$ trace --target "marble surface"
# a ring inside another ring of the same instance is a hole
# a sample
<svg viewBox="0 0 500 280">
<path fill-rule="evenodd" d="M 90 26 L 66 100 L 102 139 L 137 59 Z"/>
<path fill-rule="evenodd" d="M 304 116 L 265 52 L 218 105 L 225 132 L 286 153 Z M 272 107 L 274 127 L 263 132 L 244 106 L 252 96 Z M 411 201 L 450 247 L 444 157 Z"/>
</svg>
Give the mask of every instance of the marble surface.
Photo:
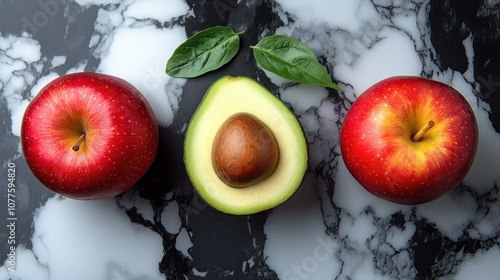
<svg viewBox="0 0 500 280">
<path fill-rule="evenodd" d="M 500 2 L 495 0 L 458 1 L 444 0 L 373 0 L 247 1 L 225 0 L 206 1 L 186 0 L 74 0 L 0 0 L 0 174 L 1 182 L 0 225 L 1 256 L 0 279 L 391 279 L 498 279 L 500 272 L 500 96 Z M 22 156 L 19 143 L 20 120 L 28 103 L 43 85 L 58 76 L 75 71 L 96 71 L 116 75 L 129 81 L 142 91 L 153 106 L 161 128 L 160 148 L 157 159 L 149 172 L 135 187 L 118 197 L 94 202 L 76 201 L 58 196 L 44 188 L 31 174 Z M 478 150 L 473 166 L 461 185 L 452 192 L 433 202 L 413 207 L 389 203 L 367 193 L 349 174 L 341 158 L 338 139 L 343 117 L 356 97 L 372 84 L 386 77 L 400 74 L 425 76 L 452 85 L 466 97 L 475 111 L 480 133 Z M 298 192 L 284 204 L 272 210 L 250 216 L 233 216 L 220 213 L 206 204 L 191 187 L 182 162 L 182 143 L 187 124 L 209 85 L 224 74 L 249 76 L 257 80 L 281 98 L 299 118 L 307 136 L 310 154 L 308 174 Z M 301 40 L 309 46 L 343 90 L 339 92 L 301 84 L 294 84 L 261 70 L 255 63 L 250 49 L 261 37 L 270 34 L 284 34 Z M 245 30 L 240 51 L 232 62 L 218 71 L 191 80 L 171 78 L 164 73 L 165 63 L 177 45 L 196 32 L 215 25 L 225 25 L 237 30 Z M 15 176 L 15 206 L 12 213 L 7 204 L 7 176 Z"/>
</svg>

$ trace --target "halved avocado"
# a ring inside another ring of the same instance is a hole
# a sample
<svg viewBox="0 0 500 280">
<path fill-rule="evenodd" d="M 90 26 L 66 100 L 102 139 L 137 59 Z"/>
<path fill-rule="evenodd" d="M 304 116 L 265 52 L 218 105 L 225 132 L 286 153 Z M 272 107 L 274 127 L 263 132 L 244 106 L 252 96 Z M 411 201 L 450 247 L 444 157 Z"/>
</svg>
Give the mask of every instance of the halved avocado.
<svg viewBox="0 0 500 280">
<path fill-rule="evenodd" d="M 299 122 L 295 116 L 284 103 L 257 82 L 247 77 L 224 76 L 214 82 L 208 90 L 192 118 L 187 128 L 184 145 L 184 161 L 189 178 L 201 197 L 209 204 L 220 211 L 230 214 L 243 215 L 255 213 L 275 207 L 288 199 L 295 192 L 302 182 L 307 168 L 308 156 L 307 144 L 303 130 Z M 236 115 L 242 113 L 252 115 L 266 126 L 273 134 L 279 149 L 279 159 L 276 167 L 269 176 L 261 181 L 244 187 L 234 187 L 223 182 L 215 170 L 213 162 L 213 150 L 217 133 L 227 120 Z"/>
</svg>

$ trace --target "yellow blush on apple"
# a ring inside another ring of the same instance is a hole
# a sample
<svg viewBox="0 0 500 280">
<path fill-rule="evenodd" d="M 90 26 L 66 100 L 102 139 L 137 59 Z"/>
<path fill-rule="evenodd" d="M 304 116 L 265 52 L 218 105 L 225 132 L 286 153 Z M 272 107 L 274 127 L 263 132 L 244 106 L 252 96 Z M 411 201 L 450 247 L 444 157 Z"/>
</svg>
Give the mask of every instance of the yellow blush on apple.
<svg viewBox="0 0 500 280">
<path fill-rule="evenodd" d="M 341 128 L 340 141 L 341 153 L 347 168 L 356 180 L 367 190 L 377 196 L 392 202 L 411 205 L 432 201 L 452 190 L 463 180 L 473 161 L 477 147 L 478 134 L 477 125 L 473 111 L 467 101 L 458 91 L 443 83 L 419 77 L 397 76 L 380 81 L 361 94 L 348 111 Z"/>
</svg>

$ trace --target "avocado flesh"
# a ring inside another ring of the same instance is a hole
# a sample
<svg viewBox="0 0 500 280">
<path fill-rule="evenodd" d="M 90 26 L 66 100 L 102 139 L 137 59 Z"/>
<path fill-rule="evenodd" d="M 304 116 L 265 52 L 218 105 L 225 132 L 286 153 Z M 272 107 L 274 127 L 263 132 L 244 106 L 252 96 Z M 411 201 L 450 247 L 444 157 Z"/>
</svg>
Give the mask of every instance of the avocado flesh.
<svg viewBox="0 0 500 280">
<path fill-rule="evenodd" d="M 254 80 L 246 77 L 240 77 L 224 76 L 213 83 L 205 95 L 200 105 L 191 119 L 186 132 L 184 147 L 184 159 L 187 172 L 192 184 L 203 199 L 213 207 L 228 214 L 243 215 L 255 213 L 275 207 L 288 199 L 297 189 L 301 184 L 307 168 L 308 153 L 306 140 L 301 126 L 296 117 L 283 102 Z M 225 121 L 234 114 L 242 112 L 252 114 L 263 122 L 271 129 L 278 144 L 280 151 L 278 166 L 272 175 L 257 184 L 244 188 L 234 188 L 227 185 L 218 177 L 212 165 L 212 146 L 218 130 Z"/>
</svg>

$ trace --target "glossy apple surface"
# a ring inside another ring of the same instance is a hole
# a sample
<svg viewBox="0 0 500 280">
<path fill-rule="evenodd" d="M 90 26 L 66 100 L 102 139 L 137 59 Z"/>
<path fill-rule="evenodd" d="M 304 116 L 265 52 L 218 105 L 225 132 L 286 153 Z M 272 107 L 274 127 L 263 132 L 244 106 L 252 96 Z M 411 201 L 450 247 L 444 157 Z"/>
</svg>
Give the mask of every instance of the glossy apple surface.
<svg viewBox="0 0 500 280">
<path fill-rule="evenodd" d="M 382 80 L 368 89 L 358 97 L 346 114 L 341 130 L 340 139 L 341 153 L 347 168 L 356 180 L 367 190 L 377 196 L 392 202 L 411 205 L 432 201 L 454 189 L 465 177 L 474 159 L 478 138 L 477 125 L 473 111 L 466 99 L 457 91 L 446 84 L 418 77 L 400 76 Z M 412 139 L 422 128 L 427 127 L 430 121 L 434 124 L 420 139 Z"/>
<path fill-rule="evenodd" d="M 40 91 L 29 104 L 24 114 L 21 126 L 21 143 L 24 156 L 28 165 L 37 179 L 48 188 L 57 193 L 74 199 L 99 199 L 114 196 L 127 190 L 143 176 L 153 162 L 157 152 L 159 134 L 156 118 L 148 102 L 136 88 L 122 79 L 109 75 L 85 72 L 65 75 L 53 80 Z"/>
</svg>

